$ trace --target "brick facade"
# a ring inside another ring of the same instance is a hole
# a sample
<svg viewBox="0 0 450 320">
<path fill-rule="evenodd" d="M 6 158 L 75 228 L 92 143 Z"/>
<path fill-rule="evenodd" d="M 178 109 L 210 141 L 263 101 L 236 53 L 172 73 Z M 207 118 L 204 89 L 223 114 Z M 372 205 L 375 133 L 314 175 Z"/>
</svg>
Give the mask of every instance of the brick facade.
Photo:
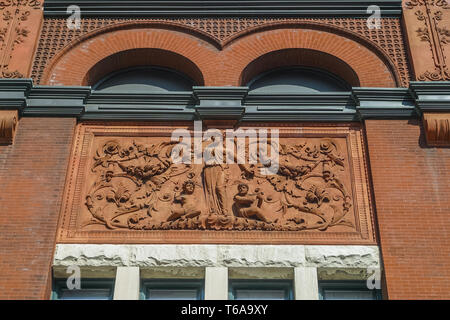
<svg viewBox="0 0 450 320">
<path fill-rule="evenodd" d="M 75 119 L 47 118 L 23 118 L 20 122 L 13 146 L 0 146 L 0 266 L 1 273 L 0 280 L 0 299 L 47 299 L 49 295 L 49 281 L 51 261 L 53 255 L 56 231 L 67 168 L 75 125 Z"/>
<path fill-rule="evenodd" d="M 449 217 L 450 209 L 449 187 L 450 183 L 450 148 L 430 148 L 425 145 L 423 129 L 416 120 L 366 120 L 366 130 L 376 207 L 382 255 L 389 299 L 450 299 L 450 270 L 448 265 L 450 253 L 449 244 L 450 221 Z"/>
<path fill-rule="evenodd" d="M 380 29 L 368 29 L 364 20 L 345 17 L 295 18 L 145 18 L 83 17 L 81 30 L 68 30 L 63 18 L 43 17 L 40 3 L 33 1 L 13 2 L 0 8 L 4 17 L 0 39 L 5 44 L 0 50 L 0 78 L 32 78 L 35 85 L 64 86 L 91 86 L 110 73 L 127 67 L 150 65 L 171 68 L 188 75 L 199 86 L 244 86 L 257 75 L 275 68 L 298 65 L 323 69 L 335 74 L 354 87 L 408 88 L 410 81 L 449 81 L 448 60 L 450 56 L 450 40 L 445 26 L 450 20 L 449 8 L 445 1 L 405 1 L 402 18 L 382 18 Z M 377 235 L 370 244 L 379 243 L 383 260 L 385 297 L 391 299 L 450 299 L 449 235 L 450 227 L 450 148 L 450 114 L 448 107 L 434 106 L 424 112 L 416 104 L 417 113 L 408 120 L 362 120 L 365 144 L 360 153 L 367 151 L 368 186 L 373 194 L 373 205 Z M 0 145 L 0 299 L 48 299 L 51 281 L 51 267 L 67 178 L 75 129 L 82 119 L 25 117 L 21 114 L 13 145 Z M 429 120 L 430 136 L 440 140 L 434 148 L 428 145 L 420 115 Z M 3 102 L 0 111 L 14 109 Z M 320 126 L 317 122 L 307 126 Z M 5 131 L 0 122 L 0 132 Z M 35 110 L 42 106 L 37 103 Z"/>
</svg>

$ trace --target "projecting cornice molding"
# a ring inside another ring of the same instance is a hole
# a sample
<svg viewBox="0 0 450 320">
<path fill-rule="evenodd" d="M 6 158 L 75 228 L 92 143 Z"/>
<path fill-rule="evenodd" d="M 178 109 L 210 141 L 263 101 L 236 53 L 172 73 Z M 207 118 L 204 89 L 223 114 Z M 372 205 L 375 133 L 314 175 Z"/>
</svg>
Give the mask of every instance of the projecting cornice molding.
<svg viewBox="0 0 450 320">
<path fill-rule="evenodd" d="M 414 95 L 415 101 L 418 111 L 422 116 L 426 140 L 429 146 L 450 146 L 450 82 L 411 82 L 411 88 Z"/>
<path fill-rule="evenodd" d="M 450 112 L 450 81 L 444 81 L 440 82 L 411 82 L 410 87 L 413 93 L 417 107 L 421 112 Z"/>
<path fill-rule="evenodd" d="M 248 94 L 249 88 L 247 87 L 203 87 L 193 86 L 193 93 L 197 100 L 198 104 L 195 109 L 199 118 L 204 119 L 231 119 L 240 120 L 245 112 L 245 107 L 243 104 L 244 97 Z"/>
<path fill-rule="evenodd" d="M 366 119 L 392 119 L 418 117 L 425 113 L 450 113 L 450 82 L 412 82 L 410 88 L 353 88 L 351 92 L 305 94 L 287 93 L 253 93 L 246 87 L 193 87 L 193 92 L 147 93 L 149 94 L 104 93 L 93 90 L 89 87 L 33 86 L 31 79 L 0 79 L 0 110 L 17 110 L 20 116 L 42 116 L 75 117 L 80 119 L 101 120 L 153 120 L 164 121 L 206 119 L 249 121 L 320 121 L 337 122 L 360 121 Z"/>
<path fill-rule="evenodd" d="M 25 107 L 26 103 L 26 98 L 29 92 L 33 85 L 32 79 L 0 79 L 0 109 L 14 109 L 21 110 Z"/>
<path fill-rule="evenodd" d="M 78 117 L 84 112 L 86 99 L 90 95 L 91 91 L 90 87 L 62 87 L 56 86 L 52 87 L 48 86 L 37 86 L 30 89 L 27 99 L 26 108 L 23 109 L 23 116 L 61 116 Z"/>
<path fill-rule="evenodd" d="M 404 118 L 412 117 L 416 115 L 414 100 L 411 95 L 409 90 L 406 88 L 352 88 L 353 96 L 357 104 L 356 109 L 361 119 L 381 119 Z"/>
<path fill-rule="evenodd" d="M 383 16 L 391 17 L 393 16 L 400 17 L 402 10 L 402 0 L 384 0 L 372 1 L 350 0 L 345 1 L 313 0 L 267 1 L 254 0 L 238 1 L 229 0 L 203 1 L 180 0 L 176 1 L 154 1 L 144 0 L 124 1 L 120 0 L 98 1 L 81 0 L 77 1 L 67 0 L 45 0 L 44 5 L 44 16 L 69 16 L 66 12 L 69 5 L 78 5 L 81 9 L 82 16 L 120 16 L 185 17 L 240 16 L 244 17 L 255 16 L 293 16 L 297 17 L 328 16 L 367 17 L 371 15 L 367 13 L 368 6 L 375 5 L 380 7 Z"/>
</svg>

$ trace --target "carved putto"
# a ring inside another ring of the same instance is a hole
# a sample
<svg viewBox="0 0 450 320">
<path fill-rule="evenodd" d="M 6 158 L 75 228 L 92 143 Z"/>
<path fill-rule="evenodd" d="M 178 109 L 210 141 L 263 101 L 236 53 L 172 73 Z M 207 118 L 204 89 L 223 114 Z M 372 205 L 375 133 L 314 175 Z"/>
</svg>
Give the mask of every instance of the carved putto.
<svg viewBox="0 0 450 320">
<path fill-rule="evenodd" d="M 111 230 L 238 230 L 293 231 L 312 230 L 325 231 L 334 227 L 351 231 L 356 228 L 349 174 L 350 168 L 349 162 L 344 156 L 345 139 L 335 138 L 292 138 L 282 140 L 279 146 L 279 168 L 275 175 L 262 175 L 260 170 L 264 165 L 259 161 L 254 164 L 193 164 L 173 163 L 171 154 L 177 142 L 161 139 L 136 137 L 127 139 L 118 139 L 103 137 L 86 170 L 89 177 L 85 191 L 83 213 L 80 226 L 83 230 L 98 230 L 99 226 Z"/>
</svg>

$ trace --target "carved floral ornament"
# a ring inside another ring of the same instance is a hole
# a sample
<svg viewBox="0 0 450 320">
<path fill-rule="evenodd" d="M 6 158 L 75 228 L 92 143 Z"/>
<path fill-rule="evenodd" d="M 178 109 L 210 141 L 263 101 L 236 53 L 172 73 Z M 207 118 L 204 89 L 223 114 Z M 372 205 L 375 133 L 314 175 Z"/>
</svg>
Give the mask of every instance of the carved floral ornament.
<svg viewBox="0 0 450 320">
<path fill-rule="evenodd" d="M 22 25 L 27 22 L 32 10 L 40 9 L 41 5 L 41 2 L 36 0 L 7 0 L 5 1 L 0 1 L 0 10 L 1 14 L 0 21 L 0 76 L 4 78 L 24 78 L 24 74 L 17 70 L 10 70 L 11 59 L 15 50 L 17 45 L 23 43 L 28 36 L 30 32 L 26 25 Z"/>
<path fill-rule="evenodd" d="M 291 134 L 281 134 L 279 147 L 280 153 L 278 173 L 271 175 L 260 175 L 261 164 L 174 164 L 170 155 L 177 142 L 172 142 L 166 133 L 132 129 L 125 135 L 113 133 L 114 129 L 105 129 L 98 131 L 93 127 L 81 127 L 79 139 L 83 140 L 75 152 L 85 155 L 78 164 L 74 160 L 72 176 L 67 189 L 64 222 L 60 231 L 60 241 L 69 242 L 79 239 L 116 239 L 121 232 L 126 231 L 127 238 L 142 242 L 163 242 L 159 232 L 168 232 L 182 242 L 199 242 L 206 241 L 202 234 L 219 242 L 233 242 L 238 240 L 219 232 L 237 232 L 261 242 L 270 240 L 273 234 L 286 233 L 293 239 L 308 238 L 311 231 L 315 234 L 312 238 L 320 238 L 327 233 L 365 242 L 373 240 L 370 212 L 367 196 L 366 182 L 358 184 L 360 196 L 355 195 L 354 169 L 358 168 L 363 171 L 362 157 L 351 158 L 348 153 L 349 144 L 360 132 L 333 135 L 324 134 L 320 137 L 302 137 Z M 252 236 L 250 232 L 261 232 L 270 238 L 261 239 L 262 235 Z M 356 176 L 364 180 L 364 172 L 358 172 Z"/>
<path fill-rule="evenodd" d="M 421 81 L 446 81 L 450 80 L 450 72 L 447 65 L 447 58 L 445 52 L 445 46 L 450 43 L 450 30 L 444 25 L 443 20 L 444 10 L 448 10 L 450 7 L 446 0 L 413 0 L 406 3 L 406 7 L 409 9 L 416 9 L 415 14 L 417 20 L 423 22 L 423 27 L 419 27 L 416 32 L 421 41 L 427 41 L 431 50 L 433 61 L 435 68 L 432 72 L 428 70 L 423 73 L 418 75 L 417 79 Z"/>
</svg>

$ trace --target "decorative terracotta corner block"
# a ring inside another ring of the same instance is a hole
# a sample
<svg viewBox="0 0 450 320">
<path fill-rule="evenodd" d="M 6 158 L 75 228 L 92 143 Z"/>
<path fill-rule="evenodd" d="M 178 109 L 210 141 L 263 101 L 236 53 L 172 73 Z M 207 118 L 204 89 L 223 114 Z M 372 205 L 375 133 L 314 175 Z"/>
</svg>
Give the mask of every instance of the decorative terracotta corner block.
<svg viewBox="0 0 450 320">
<path fill-rule="evenodd" d="M 16 130 L 18 123 L 18 110 L 0 110 L 0 144 L 12 144 L 14 140 Z"/>
<path fill-rule="evenodd" d="M 450 53 L 450 39 L 448 26 L 450 25 L 450 6 L 447 0 L 404 0 L 404 8 L 403 12 L 404 18 L 404 24 L 406 32 L 406 38 L 410 49 L 415 76 L 416 80 L 423 81 L 450 81 L 450 70 L 448 69 Z"/>
<path fill-rule="evenodd" d="M 0 21 L 0 78 L 25 78 L 29 76 L 37 40 L 39 35 L 43 18 L 42 7 L 43 1 L 33 0 L 28 0 L 24 1 L 4 1 L 0 2 L 0 13 L 2 17 Z"/>
<path fill-rule="evenodd" d="M 221 164 L 212 163 L 193 164 L 175 163 L 170 155 L 179 142 L 171 141 L 171 135 L 174 129 L 187 129 L 194 138 L 192 122 L 174 126 L 151 123 L 141 126 L 92 122 L 78 125 L 67 182 L 58 235 L 58 243 L 251 243 L 256 244 L 375 244 L 372 208 L 361 128 L 357 125 L 339 126 L 327 125 L 311 127 L 279 123 L 248 124 L 240 129 L 279 129 L 279 164 L 275 173 L 263 174 L 264 165 L 257 161 L 253 164 Z M 256 144 L 268 144 L 268 149 L 272 151 L 272 140 L 262 142 L 259 135 Z M 223 155 L 228 157 L 230 149 L 224 141 Z M 204 150 L 211 141 L 203 141 L 199 147 Z M 247 155 L 252 143 L 247 141 L 245 148 Z M 223 127 L 215 131 L 225 132 Z"/>
<path fill-rule="evenodd" d="M 427 144 L 430 146 L 450 146 L 450 113 L 423 113 L 423 122 Z"/>
</svg>

